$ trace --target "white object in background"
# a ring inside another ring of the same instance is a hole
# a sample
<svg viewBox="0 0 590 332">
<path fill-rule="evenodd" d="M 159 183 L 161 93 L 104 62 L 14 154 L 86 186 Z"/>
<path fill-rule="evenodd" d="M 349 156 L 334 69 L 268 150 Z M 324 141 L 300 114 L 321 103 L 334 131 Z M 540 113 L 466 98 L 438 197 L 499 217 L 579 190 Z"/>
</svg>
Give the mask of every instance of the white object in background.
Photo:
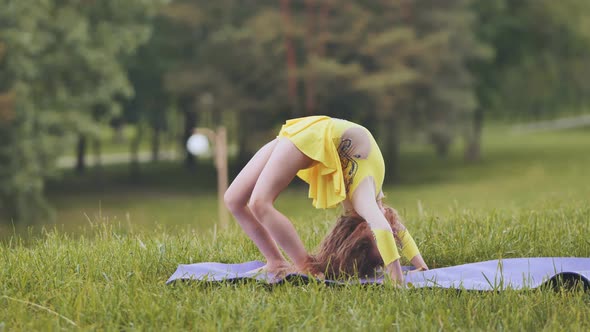
<svg viewBox="0 0 590 332">
<path fill-rule="evenodd" d="M 208 152 L 209 150 L 209 142 L 206 136 L 201 134 L 194 134 L 189 137 L 189 138 L 186 145 L 188 151 L 193 155 L 202 155 Z"/>
</svg>

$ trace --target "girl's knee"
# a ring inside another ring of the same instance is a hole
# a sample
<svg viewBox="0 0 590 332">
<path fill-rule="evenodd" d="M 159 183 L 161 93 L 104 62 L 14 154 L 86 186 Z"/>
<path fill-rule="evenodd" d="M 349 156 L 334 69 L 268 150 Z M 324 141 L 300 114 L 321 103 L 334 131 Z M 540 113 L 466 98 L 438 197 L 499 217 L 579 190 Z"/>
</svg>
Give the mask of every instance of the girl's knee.
<svg viewBox="0 0 590 332">
<path fill-rule="evenodd" d="M 237 193 L 230 189 L 225 192 L 224 197 L 224 201 L 225 205 L 229 211 L 233 213 L 238 212 L 243 209 L 246 208 L 248 199 L 247 197 L 243 197 Z"/>
<path fill-rule="evenodd" d="M 273 208 L 272 202 L 264 199 L 253 197 L 248 204 L 248 207 L 257 220 L 261 223 L 264 223 L 266 218 L 264 218 Z"/>
</svg>

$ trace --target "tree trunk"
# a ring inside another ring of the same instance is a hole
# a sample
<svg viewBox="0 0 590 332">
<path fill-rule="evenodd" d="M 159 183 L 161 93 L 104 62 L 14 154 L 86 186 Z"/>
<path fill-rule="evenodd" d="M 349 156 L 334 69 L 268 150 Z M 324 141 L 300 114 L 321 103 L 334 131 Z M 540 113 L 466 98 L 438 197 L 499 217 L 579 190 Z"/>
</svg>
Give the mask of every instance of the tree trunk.
<svg viewBox="0 0 590 332">
<path fill-rule="evenodd" d="M 143 137 L 143 125 L 140 120 L 136 125 L 137 128 L 135 137 L 131 141 L 131 147 L 130 145 L 131 153 L 130 172 L 132 177 L 137 178 L 140 174 L 140 169 L 139 150 L 141 141 Z"/>
<path fill-rule="evenodd" d="M 249 137 L 250 137 L 249 133 L 251 129 L 250 118 L 251 120 L 251 114 L 249 110 L 244 110 L 239 114 L 240 124 L 238 134 L 238 153 L 235 168 L 240 171 L 247 163 L 251 159 L 252 155 L 248 149 Z"/>
<path fill-rule="evenodd" d="M 211 109 L 211 118 L 214 128 L 211 129 L 216 129 L 216 127 L 223 125 L 223 108 L 219 107 L 212 106 Z"/>
<path fill-rule="evenodd" d="M 447 139 L 441 138 L 436 138 L 438 139 L 434 139 L 434 143 L 436 154 L 439 158 L 443 159 L 447 157 L 449 153 L 450 144 Z"/>
<path fill-rule="evenodd" d="M 114 142 L 117 143 L 121 144 L 125 142 L 124 131 L 124 122 L 122 119 L 118 118 L 114 120 L 113 119 L 112 126 L 115 132 L 114 135 Z"/>
<path fill-rule="evenodd" d="M 184 131 L 182 137 L 181 147 L 185 152 L 185 166 L 190 169 L 194 169 L 196 166 L 196 160 L 194 156 L 190 154 L 186 148 L 186 143 L 188 139 L 193 133 L 193 131 L 197 125 L 197 114 L 194 109 L 193 101 L 192 97 L 183 97 L 180 102 L 180 106 L 184 116 Z"/>
<path fill-rule="evenodd" d="M 381 115 L 375 114 L 368 119 L 367 125 L 367 129 L 378 132 L 380 137 L 379 144 L 385 163 L 386 174 L 385 175 L 388 182 L 398 182 L 400 174 L 399 167 L 400 136 L 399 131 L 399 121 L 393 112 L 386 115 Z"/>
<path fill-rule="evenodd" d="M 86 158 L 85 160 L 87 145 L 87 138 L 83 135 L 79 135 L 78 140 L 78 142 L 76 150 L 77 161 L 76 162 L 76 171 L 78 174 L 82 174 L 85 172 L 86 168 Z"/>
<path fill-rule="evenodd" d="M 305 81 L 305 111 L 307 115 L 313 115 L 316 107 L 315 94 L 315 81 L 313 64 L 312 62 L 317 50 L 315 46 L 315 37 L 314 33 L 316 20 L 315 5 L 315 0 L 305 0 L 307 21 L 307 26 L 305 38 L 305 48 L 307 55 L 307 61 Z"/>
<path fill-rule="evenodd" d="M 394 112 L 390 117 L 389 121 L 383 121 L 385 128 L 383 128 L 387 142 L 387 157 L 385 158 L 386 166 L 386 177 L 394 183 L 399 182 L 401 174 L 400 169 L 400 153 L 401 137 L 399 127 L 399 120 Z"/>
<path fill-rule="evenodd" d="M 430 141 L 434 147 L 437 158 L 444 159 L 448 157 L 453 138 L 452 136 L 451 129 L 447 124 L 447 122 L 443 115 L 439 113 L 437 118 L 433 119 L 434 123 L 431 128 L 430 137 Z"/>
<path fill-rule="evenodd" d="M 92 142 L 93 149 L 94 155 L 94 167 L 100 169 L 102 166 L 101 144 L 101 143 L 99 139 L 94 139 Z"/>
<path fill-rule="evenodd" d="M 161 130 L 159 125 L 155 125 L 153 129 L 152 134 L 152 162 L 156 162 L 159 161 L 160 154 L 161 136 Z"/>
<path fill-rule="evenodd" d="M 483 108 L 479 107 L 474 112 L 472 136 L 467 138 L 468 140 L 464 154 L 464 158 L 466 162 L 475 162 L 481 160 L 481 139 L 484 117 L 484 113 Z"/>
<path fill-rule="evenodd" d="M 318 22 L 317 45 L 317 54 L 321 57 L 325 56 L 326 50 L 325 45 L 327 38 L 327 26 L 329 14 L 333 0 L 323 0 L 319 12 Z"/>
<path fill-rule="evenodd" d="M 288 96 L 291 107 L 295 108 L 297 95 L 296 66 L 296 60 L 295 49 L 291 37 L 291 23 L 290 0 L 281 0 L 281 15 L 283 23 L 284 39 L 286 55 L 287 71 Z"/>
</svg>

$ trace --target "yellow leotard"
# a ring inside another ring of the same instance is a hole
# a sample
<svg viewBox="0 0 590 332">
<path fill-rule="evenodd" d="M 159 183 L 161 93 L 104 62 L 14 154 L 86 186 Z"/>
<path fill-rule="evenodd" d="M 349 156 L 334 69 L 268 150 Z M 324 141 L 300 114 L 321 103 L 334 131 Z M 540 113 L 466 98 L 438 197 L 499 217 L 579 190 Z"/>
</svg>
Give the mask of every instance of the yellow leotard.
<svg viewBox="0 0 590 332">
<path fill-rule="evenodd" d="M 292 141 L 300 151 L 315 161 L 312 166 L 297 173 L 299 177 L 309 184 L 309 197 L 313 199 L 313 205 L 317 208 L 331 208 L 346 199 L 351 199 L 353 193 L 362 180 L 370 176 L 373 180 L 376 198 L 381 193 L 385 170 L 383 158 L 375 139 L 367 129 L 355 123 L 326 116 L 311 116 L 289 120 L 284 124 L 278 137 L 285 137 Z"/>
<path fill-rule="evenodd" d="M 289 120 L 284 124 L 278 136 L 287 138 L 296 145 L 298 149 L 314 161 L 312 166 L 297 173 L 299 177 L 309 184 L 309 197 L 313 199 L 313 205 L 317 208 L 331 208 L 346 199 L 351 200 L 355 190 L 364 179 L 370 177 L 373 181 L 376 200 L 381 194 L 385 170 L 384 161 L 380 150 L 374 138 L 366 128 L 349 121 L 322 116 L 310 116 Z M 373 231 L 378 249 L 386 266 L 392 262 L 400 258 L 391 229 L 374 228 Z M 404 254 L 409 255 L 415 255 L 418 247 L 405 244 L 412 242 L 409 233 L 404 238 L 403 244 Z"/>
</svg>

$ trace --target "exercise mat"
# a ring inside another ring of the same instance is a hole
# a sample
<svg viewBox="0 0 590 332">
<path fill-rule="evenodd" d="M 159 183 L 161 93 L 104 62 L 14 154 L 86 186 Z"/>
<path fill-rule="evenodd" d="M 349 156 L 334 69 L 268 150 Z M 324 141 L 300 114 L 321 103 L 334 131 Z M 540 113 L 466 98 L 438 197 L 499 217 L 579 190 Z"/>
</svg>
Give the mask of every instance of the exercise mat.
<svg viewBox="0 0 590 332">
<path fill-rule="evenodd" d="M 413 288 L 447 288 L 484 291 L 514 289 L 531 289 L 546 284 L 552 285 L 569 284 L 580 282 L 585 289 L 590 289 L 590 258 L 562 257 L 542 257 L 538 258 L 514 258 L 486 261 L 433 269 L 426 271 L 411 271 L 411 267 L 404 267 L 405 275 L 404 281 L 407 286 Z M 213 282 L 248 280 L 255 280 L 271 284 L 276 284 L 292 280 L 310 280 L 307 276 L 296 274 L 279 277 L 269 273 L 261 273 L 258 269 L 264 266 L 264 262 L 256 261 L 235 264 L 229 264 L 209 262 L 185 265 L 179 265 L 173 275 L 168 279 L 167 284 L 180 280 L 191 280 Z M 383 282 L 383 278 L 379 278 L 340 280 L 318 280 L 327 284 L 379 284 Z"/>
</svg>

